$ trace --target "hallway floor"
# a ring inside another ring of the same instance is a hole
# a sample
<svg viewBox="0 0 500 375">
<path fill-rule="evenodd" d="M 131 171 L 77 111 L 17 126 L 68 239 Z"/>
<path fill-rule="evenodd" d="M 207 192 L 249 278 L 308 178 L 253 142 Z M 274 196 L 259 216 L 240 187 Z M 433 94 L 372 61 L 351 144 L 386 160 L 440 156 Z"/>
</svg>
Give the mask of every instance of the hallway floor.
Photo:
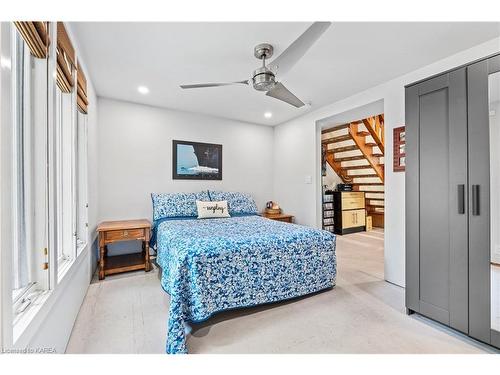
<svg viewBox="0 0 500 375">
<path fill-rule="evenodd" d="M 404 306 L 404 289 L 383 281 L 383 231 L 376 230 L 371 232 L 366 232 L 337 237 L 338 273 L 336 287 L 331 290 L 288 302 L 222 313 L 195 327 L 188 339 L 189 353 L 480 353 L 497 351 L 417 315 L 406 316 Z M 161 290 L 156 270 L 148 273 L 141 272 L 117 275 L 91 284 L 76 321 L 67 349 L 67 353 L 164 353 L 169 300 L 168 295 Z"/>
</svg>

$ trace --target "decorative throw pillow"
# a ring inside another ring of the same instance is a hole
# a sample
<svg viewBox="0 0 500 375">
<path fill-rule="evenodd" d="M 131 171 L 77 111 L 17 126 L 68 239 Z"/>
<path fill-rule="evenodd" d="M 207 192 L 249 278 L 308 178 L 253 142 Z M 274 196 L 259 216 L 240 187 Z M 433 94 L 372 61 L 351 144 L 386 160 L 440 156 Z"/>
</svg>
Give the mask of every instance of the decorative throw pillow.
<svg viewBox="0 0 500 375">
<path fill-rule="evenodd" d="M 210 201 L 210 200 L 207 190 L 195 193 L 153 193 L 151 194 L 153 206 L 153 220 L 157 220 L 170 217 L 197 217 L 197 212 L 196 201 Z"/>
<path fill-rule="evenodd" d="M 230 215 L 247 214 L 257 214 L 258 210 L 255 202 L 249 194 L 236 192 L 230 192 L 214 191 L 210 190 L 209 192 L 210 200 L 215 201 L 221 201 L 226 200 L 228 203 L 229 213 Z"/>
<path fill-rule="evenodd" d="M 230 217 L 228 210 L 228 205 L 227 201 L 212 201 L 208 202 L 202 201 L 196 201 L 197 208 L 198 214 L 198 219 L 211 218 L 225 218 Z"/>
</svg>

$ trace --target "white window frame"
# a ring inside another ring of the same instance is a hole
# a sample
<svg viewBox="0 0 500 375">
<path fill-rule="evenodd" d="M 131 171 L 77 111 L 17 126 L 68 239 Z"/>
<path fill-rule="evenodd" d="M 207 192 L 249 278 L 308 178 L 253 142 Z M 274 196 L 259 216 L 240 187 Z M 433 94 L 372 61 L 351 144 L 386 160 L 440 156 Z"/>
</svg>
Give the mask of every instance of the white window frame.
<svg viewBox="0 0 500 375">
<path fill-rule="evenodd" d="M 55 124 L 56 168 L 56 226 L 55 226 L 57 242 L 57 251 L 58 283 L 62 279 L 76 259 L 76 240 L 74 210 L 75 212 L 75 189 L 74 185 L 75 179 L 75 120 L 76 110 L 75 89 L 70 93 L 64 93 L 56 86 L 56 103 Z"/>
<path fill-rule="evenodd" d="M 43 217 L 35 217 L 37 229 L 43 227 L 43 234 L 31 230 L 32 220 L 26 220 L 24 231 L 31 235 L 26 246 L 27 252 L 28 271 L 30 275 L 30 280 L 28 284 L 16 291 L 12 284 L 12 312 L 15 322 L 19 319 L 24 311 L 41 295 L 49 288 L 49 271 L 42 268 L 46 257 L 44 250 L 46 246 L 48 218 L 46 195 L 48 182 L 46 171 L 42 170 L 33 171 L 37 166 L 32 165 L 32 155 L 38 151 L 47 149 L 46 129 L 47 123 L 41 119 L 46 118 L 46 104 L 42 99 L 40 104 L 38 100 L 33 101 L 31 96 L 46 93 L 47 77 L 42 75 L 47 66 L 42 62 L 34 60 L 26 44 L 16 32 L 11 32 L 12 56 L 12 112 L 12 181 L 12 202 L 11 213 L 13 225 L 13 235 L 12 250 L 14 254 L 13 261 L 18 258 L 21 237 L 19 225 L 22 217 L 34 209 L 40 213 L 43 209 L 47 215 Z M 19 199 L 25 199 L 24 212 L 20 212 Z M 22 68 L 19 64 L 18 52 L 23 54 Z M 19 179 L 22 171 L 25 182 L 22 187 Z M 27 152 L 23 155 L 21 167 L 20 153 L 23 149 Z M 47 155 L 35 155 L 44 164 L 43 158 Z M 22 74 L 22 87 L 19 87 L 19 74 Z M 22 189 L 26 191 L 25 195 L 20 194 Z M 12 267 L 12 272 L 16 272 L 17 267 Z M 33 187 L 42 189 L 37 191 L 31 189 Z M 37 202 L 32 202 L 33 198 L 38 198 Z M 26 148 L 26 142 L 31 146 Z M 19 150 L 21 142 L 23 148 Z M 32 76 L 35 69 L 36 75 Z M 23 69 L 20 73 L 18 68 Z M 23 120 L 23 124 L 18 123 Z M 36 120 L 36 124 L 31 123 Z"/>
<path fill-rule="evenodd" d="M 75 219 L 76 245 L 77 257 L 88 244 L 88 171 L 87 167 L 88 155 L 88 115 L 78 111 L 76 119 L 76 137 L 75 148 L 76 152 L 75 169 L 75 208 Z"/>
</svg>

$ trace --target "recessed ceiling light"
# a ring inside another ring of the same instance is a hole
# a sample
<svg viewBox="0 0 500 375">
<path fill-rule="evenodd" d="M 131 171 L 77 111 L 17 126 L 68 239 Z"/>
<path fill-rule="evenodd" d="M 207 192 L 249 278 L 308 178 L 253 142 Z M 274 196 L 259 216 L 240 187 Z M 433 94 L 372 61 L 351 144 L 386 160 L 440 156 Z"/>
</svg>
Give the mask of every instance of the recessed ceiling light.
<svg viewBox="0 0 500 375">
<path fill-rule="evenodd" d="M 137 89 L 139 93 L 140 93 L 144 95 L 149 93 L 149 89 L 145 86 L 139 86 Z"/>
<path fill-rule="evenodd" d="M 270 112 L 265 112 L 264 115 L 264 117 L 268 119 L 272 117 L 272 113 Z"/>
</svg>

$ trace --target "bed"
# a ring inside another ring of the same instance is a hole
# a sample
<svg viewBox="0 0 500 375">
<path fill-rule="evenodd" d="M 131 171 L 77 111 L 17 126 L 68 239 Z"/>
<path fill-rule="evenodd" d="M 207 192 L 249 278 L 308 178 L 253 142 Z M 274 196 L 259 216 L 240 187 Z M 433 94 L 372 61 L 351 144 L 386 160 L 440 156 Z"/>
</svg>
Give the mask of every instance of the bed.
<svg viewBox="0 0 500 375">
<path fill-rule="evenodd" d="M 205 321 L 214 314 L 221 311 L 281 301 L 302 296 L 333 287 L 335 283 L 336 271 L 335 236 L 329 232 L 298 225 L 269 220 L 255 214 L 256 206 L 244 213 L 238 211 L 233 201 L 233 212 L 230 218 L 198 219 L 192 216 L 192 208 L 189 216 L 182 215 L 154 219 L 153 241 L 157 249 L 157 263 L 162 270 L 161 285 L 170 296 L 170 302 L 166 351 L 171 354 L 187 353 L 186 338 L 186 324 Z"/>
</svg>

